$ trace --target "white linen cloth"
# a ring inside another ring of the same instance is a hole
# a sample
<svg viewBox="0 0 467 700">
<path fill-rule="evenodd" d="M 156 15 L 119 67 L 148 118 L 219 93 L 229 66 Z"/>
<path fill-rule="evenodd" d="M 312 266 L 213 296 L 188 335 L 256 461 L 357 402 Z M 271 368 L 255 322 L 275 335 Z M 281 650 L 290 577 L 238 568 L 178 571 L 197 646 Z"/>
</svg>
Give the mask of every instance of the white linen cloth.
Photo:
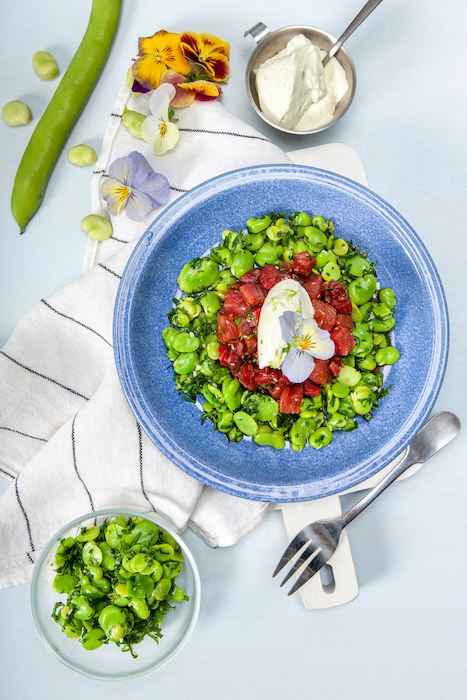
<svg viewBox="0 0 467 700">
<path fill-rule="evenodd" d="M 41 301 L 22 317 L 9 341 L 0 352 L 0 474 L 13 482 L 0 500 L 0 589 L 29 581 L 33 565 L 45 544 L 60 527 L 82 514 L 110 506 L 136 506 L 163 512 L 181 531 L 189 525 L 211 546 L 230 546 L 260 523 L 268 505 L 231 496 L 202 485 L 166 459 L 141 430 L 125 399 L 117 376 L 112 347 L 112 326 L 114 302 L 121 275 L 137 240 L 162 209 L 152 211 L 144 222 L 134 223 L 124 215 L 112 218 L 113 238 L 98 244 L 91 240 L 87 248 L 83 276 Z M 166 175 L 172 188 L 168 204 L 182 193 L 216 175 L 245 166 L 292 162 L 285 154 L 262 135 L 229 113 L 219 102 L 195 103 L 177 113 L 180 139 L 174 150 L 160 157 L 154 156 L 151 145 L 132 137 L 122 125 L 123 106 L 149 115 L 147 95 L 133 96 L 124 82 L 119 92 L 95 167 L 92 186 L 92 213 L 105 214 L 105 205 L 98 191 L 112 161 L 135 150 L 143 154 L 156 172 Z"/>
</svg>

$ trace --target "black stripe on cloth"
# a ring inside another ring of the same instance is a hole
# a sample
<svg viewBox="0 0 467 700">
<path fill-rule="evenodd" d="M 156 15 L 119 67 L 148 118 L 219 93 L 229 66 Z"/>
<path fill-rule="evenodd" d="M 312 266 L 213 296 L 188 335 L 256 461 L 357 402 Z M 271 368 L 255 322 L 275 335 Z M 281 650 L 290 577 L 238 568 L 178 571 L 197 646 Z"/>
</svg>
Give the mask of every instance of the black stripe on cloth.
<svg viewBox="0 0 467 700">
<path fill-rule="evenodd" d="M 17 500 L 25 519 L 30 545 L 33 552 L 35 551 L 34 543 L 33 543 L 30 524 L 29 519 L 21 501 L 18 488 L 18 483 L 19 475 L 15 480 L 15 491 Z"/>
<path fill-rule="evenodd" d="M 185 193 L 189 191 L 190 190 L 182 189 L 170 186 L 170 189 L 177 192 Z"/>
<path fill-rule="evenodd" d="M 115 113 L 111 113 L 110 117 L 115 117 L 121 119 L 123 115 L 122 115 Z"/>
<path fill-rule="evenodd" d="M 4 469 L 0 467 L 0 471 L 8 477 L 15 479 L 15 476 Z"/>
<path fill-rule="evenodd" d="M 105 342 L 112 348 L 112 344 L 108 341 L 100 334 L 96 331 L 90 327 L 76 319 L 59 311 L 50 305 L 45 299 L 41 299 L 41 301 L 45 306 L 58 315 L 77 324 L 82 327 L 90 331 L 100 338 Z"/>
<path fill-rule="evenodd" d="M 109 240 L 115 241 L 119 243 L 123 243 L 126 244 L 130 241 L 128 241 L 122 239 L 116 238 L 113 234 Z"/>
<path fill-rule="evenodd" d="M 26 555 L 30 562 L 30 563 L 34 564 L 35 563 L 29 552 L 27 552 Z"/>
<path fill-rule="evenodd" d="M 156 510 L 145 492 L 143 474 L 143 456 L 142 435 L 142 431 L 140 426 L 137 422 L 138 437 L 139 443 L 139 460 L 140 476 L 140 480 L 142 492 L 144 496 L 151 506 L 154 512 L 156 512 Z"/>
<path fill-rule="evenodd" d="M 24 433 L 18 430 L 13 429 L 5 426 L 0 426 L 0 430 L 6 430 L 23 436 L 29 438 L 40 441 L 47 442 L 47 439 L 34 436 Z"/>
<path fill-rule="evenodd" d="M 119 279 L 121 279 L 121 275 L 118 274 L 101 263 L 98 263 L 99 266 L 105 270 Z"/>
<path fill-rule="evenodd" d="M 3 350 L 0 350 L 0 354 L 1 354 L 8 359 L 23 369 L 31 373 L 56 385 L 85 400 L 89 400 L 89 398 L 85 396 L 73 389 L 62 384 L 56 380 L 40 373 L 31 368 L 29 368 L 5 353 Z"/>
<path fill-rule="evenodd" d="M 97 171 L 93 171 L 93 175 L 104 174 L 105 172 L 105 170 L 101 170 Z"/>
<path fill-rule="evenodd" d="M 239 133 L 223 131 L 218 131 L 199 129 L 185 128 L 179 127 L 179 131 L 195 133 L 211 134 L 216 135 L 224 135 L 237 137 L 242 138 L 259 140 L 271 143 L 270 139 L 260 136 L 243 134 Z"/>
<path fill-rule="evenodd" d="M 72 446 L 73 463 L 76 474 L 78 478 L 81 482 L 88 496 L 90 503 L 92 512 L 95 510 L 93 502 L 92 497 L 87 487 L 79 473 L 77 466 L 76 452 L 75 433 L 75 427 L 76 415 L 75 415 L 72 422 L 71 436 Z"/>
</svg>

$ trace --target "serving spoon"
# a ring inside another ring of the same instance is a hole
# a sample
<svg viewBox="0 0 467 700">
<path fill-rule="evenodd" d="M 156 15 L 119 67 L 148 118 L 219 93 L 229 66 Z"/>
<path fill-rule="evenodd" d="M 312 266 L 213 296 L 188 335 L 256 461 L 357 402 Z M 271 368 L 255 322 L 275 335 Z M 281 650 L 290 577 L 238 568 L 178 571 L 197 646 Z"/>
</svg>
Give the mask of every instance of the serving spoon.
<svg viewBox="0 0 467 700">
<path fill-rule="evenodd" d="M 323 67 L 327 64 L 329 60 L 333 57 L 344 43 L 357 28 L 383 0 L 369 0 L 358 14 L 329 51 L 327 55 L 322 61 Z"/>
</svg>

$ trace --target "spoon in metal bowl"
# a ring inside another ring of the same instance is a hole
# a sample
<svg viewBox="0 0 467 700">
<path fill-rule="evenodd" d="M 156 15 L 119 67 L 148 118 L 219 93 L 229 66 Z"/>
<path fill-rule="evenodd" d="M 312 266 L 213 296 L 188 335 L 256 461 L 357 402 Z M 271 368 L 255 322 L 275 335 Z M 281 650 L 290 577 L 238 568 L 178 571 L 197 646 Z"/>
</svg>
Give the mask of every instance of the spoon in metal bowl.
<svg viewBox="0 0 467 700">
<path fill-rule="evenodd" d="M 330 59 L 334 56 L 343 44 L 357 28 L 368 16 L 383 0 L 369 0 L 333 46 L 332 46 L 327 55 L 322 61 L 323 67 L 327 64 Z"/>
</svg>

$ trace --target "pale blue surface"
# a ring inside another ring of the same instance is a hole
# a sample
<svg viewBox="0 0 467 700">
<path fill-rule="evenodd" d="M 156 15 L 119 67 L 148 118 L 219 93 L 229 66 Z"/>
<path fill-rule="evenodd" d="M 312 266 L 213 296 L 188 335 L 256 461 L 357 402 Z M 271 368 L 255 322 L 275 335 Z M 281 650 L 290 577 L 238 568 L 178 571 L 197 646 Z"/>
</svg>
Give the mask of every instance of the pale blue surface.
<svg viewBox="0 0 467 700">
<path fill-rule="evenodd" d="M 353 147 L 362 158 L 371 189 L 393 206 L 417 232 L 434 260 L 445 290 L 451 323 L 450 353 L 445 378 L 433 410 L 452 410 L 465 424 L 460 435 L 416 475 L 393 487 L 348 528 L 360 587 L 359 597 L 350 605 L 321 612 L 307 612 L 298 596 L 289 599 L 270 576 L 287 541 L 280 513 L 271 513 L 258 529 L 231 548 L 211 550 L 190 531 L 185 535 L 199 565 L 203 588 L 203 603 L 194 636 L 177 657 L 154 675 L 121 684 L 85 679 L 58 663 L 41 644 L 29 612 L 29 585 L 0 592 L 0 695 L 3 700 L 81 700 L 86 697 L 120 700 L 152 700 L 159 696 L 176 700 L 280 700 L 287 698 L 330 700 L 464 700 L 467 677 L 465 661 L 467 612 L 466 431 L 466 321 L 464 283 L 466 265 L 465 184 L 467 180 L 467 143 L 465 138 L 467 49 L 464 37 L 467 15 L 464 0 L 385 0 L 346 44 L 357 67 L 358 87 L 351 109 L 333 129 L 311 137 L 286 136 L 266 126 L 253 111 L 246 97 L 243 72 L 255 42 L 243 32 L 261 20 L 272 29 L 303 22 L 339 34 L 364 4 L 364 0 L 297 0 L 292 4 L 266 1 L 226 3 L 210 0 L 166 4 L 145 0 L 124 1 L 121 23 L 106 67 L 67 144 L 87 143 L 98 150 L 121 81 L 140 37 L 164 28 L 169 31 L 208 30 L 231 42 L 232 76 L 221 97 L 224 105 L 287 151 L 336 141 Z M 31 56 L 37 49 L 53 52 L 63 71 L 79 43 L 89 18 L 90 0 L 79 3 L 20 0 L 3 6 L 0 42 L 2 102 L 19 98 L 29 103 L 35 119 L 27 126 L 12 130 L 0 121 L 1 158 L 0 199 L 0 346 L 8 339 L 18 318 L 39 299 L 80 275 L 86 241 L 79 222 L 90 210 L 91 168 L 71 167 L 64 151 L 53 173 L 44 202 L 26 234 L 19 236 L 8 207 L 13 177 L 27 141 L 57 82 L 41 83 L 31 68 Z M 344 497 L 345 507 L 356 501 L 354 496 Z"/>
<path fill-rule="evenodd" d="M 128 401 L 139 423 L 163 453 L 186 472 L 210 486 L 234 495 L 256 500 L 277 502 L 310 500 L 341 492 L 372 476 L 400 454 L 426 420 L 435 401 L 444 375 L 449 343 L 448 319 L 443 289 L 431 259 L 419 237 L 389 205 L 367 189 L 343 177 L 306 166 L 281 165 L 246 168 L 215 178 L 179 198 L 155 220 L 134 250 L 121 281 L 115 307 L 114 342 L 118 373 Z M 167 325 L 167 313 L 178 290 L 177 279 L 183 265 L 219 243 L 219 222 L 229 230 L 242 231 L 248 218 L 270 212 L 306 211 L 333 220 L 336 237 L 351 240 L 363 251 L 370 251 L 370 260 L 378 260 L 377 271 L 381 287 L 391 287 L 397 295 L 397 322 L 393 340 L 402 357 L 386 376 L 385 386 L 394 385 L 370 424 L 360 419 L 358 431 L 336 434 L 330 446 L 317 452 L 308 447 L 297 454 L 288 446 L 283 451 L 257 446 L 251 438 L 229 445 L 221 432 L 213 431 L 209 421 L 201 426 L 199 408 L 175 395 L 172 367 L 168 365 L 162 331 Z"/>
</svg>

